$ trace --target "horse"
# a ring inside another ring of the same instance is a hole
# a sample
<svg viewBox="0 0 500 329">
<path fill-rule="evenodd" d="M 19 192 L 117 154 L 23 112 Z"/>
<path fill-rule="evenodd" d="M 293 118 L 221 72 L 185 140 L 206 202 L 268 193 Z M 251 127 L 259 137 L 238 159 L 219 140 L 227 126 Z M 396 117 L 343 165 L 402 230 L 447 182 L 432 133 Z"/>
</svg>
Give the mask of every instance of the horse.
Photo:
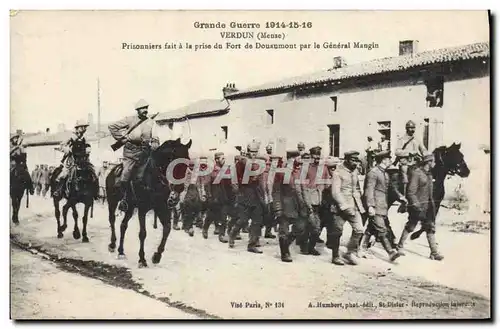
<svg viewBox="0 0 500 329">
<path fill-rule="evenodd" d="M 32 184 L 30 184 L 31 180 L 29 173 L 25 170 L 21 164 L 16 164 L 14 168 L 10 171 L 10 194 L 12 205 L 12 220 L 15 225 L 19 225 L 18 215 L 22 199 L 26 190 L 27 192 L 27 198 L 26 207 L 30 206 L 29 205 L 29 194 L 33 195 L 34 193 Z"/>
<path fill-rule="evenodd" d="M 63 165 L 56 167 L 50 177 L 50 183 L 57 224 L 57 238 L 63 238 L 63 233 L 67 227 L 67 213 L 71 207 L 74 220 L 73 238 L 77 240 L 82 237 L 82 243 L 88 243 L 89 239 L 87 233 L 87 227 L 89 211 L 92 209 L 91 214 L 92 219 L 93 205 L 98 193 L 96 178 L 92 164 L 85 160 L 81 159 L 76 159 L 74 165 L 72 179 L 68 176 L 65 183 L 65 187 L 60 195 L 53 195 L 58 188 L 57 178 L 63 169 Z M 84 212 L 82 220 L 83 224 L 83 228 L 81 235 L 78 225 L 78 213 L 75 206 L 80 203 L 84 203 Z M 64 223 L 61 226 L 60 219 L 60 214 L 59 203 L 63 198 L 67 200 L 62 209 Z"/>
<path fill-rule="evenodd" d="M 462 153 L 460 150 L 461 144 L 453 143 L 450 147 L 443 146 L 436 148 L 433 152 L 435 164 L 431 171 L 434 179 L 433 190 L 433 195 L 435 206 L 434 218 L 436 218 L 445 195 L 444 181 L 448 175 L 457 175 L 462 178 L 468 178 L 470 171 Z M 411 234 L 410 239 L 414 240 L 420 237 L 420 236 L 424 231 L 423 227 Z"/>
<path fill-rule="evenodd" d="M 138 264 L 140 268 L 148 266 L 144 256 L 144 244 L 146 237 L 146 215 L 148 211 L 153 210 L 163 226 L 162 238 L 157 250 L 153 255 L 152 261 L 155 265 L 160 262 L 171 227 L 171 207 L 177 203 L 181 192 L 184 188 L 184 183 L 178 184 L 170 183 L 165 175 L 168 167 L 174 160 L 179 159 L 189 160 L 189 149 L 192 143 L 191 139 L 185 146 L 179 139 L 166 141 L 155 150 L 150 152 L 138 168 L 139 174 L 131 181 L 129 193 L 127 193 L 126 201 L 128 206 L 120 226 L 120 238 L 118 250 L 118 258 L 125 258 L 124 247 L 124 240 L 129 221 L 137 207 L 140 227 L 139 237 L 140 243 Z M 111 236 L 108 250 L 114 253 L 116 246 L 115 222 L 116 218 L 115 213 L 117 206 L 123 196 L 118 184 L 124 165 L 120 164 L 110 171 L 106 178 L 106 186 Z M 183 179 L 187 168 L 186 163 L 179 163 L 174 168 L 172 176 L 176 179 Z"/>
</svg>

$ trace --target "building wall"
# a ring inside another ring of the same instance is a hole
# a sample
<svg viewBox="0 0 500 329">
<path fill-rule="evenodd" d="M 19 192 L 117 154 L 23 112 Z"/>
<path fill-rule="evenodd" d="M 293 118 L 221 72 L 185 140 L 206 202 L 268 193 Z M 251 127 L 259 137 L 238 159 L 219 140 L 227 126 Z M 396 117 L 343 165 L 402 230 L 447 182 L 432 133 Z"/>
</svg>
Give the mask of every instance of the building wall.
<svg viewBox="0 0 500 329">
<path fill-rule="evenodd" d="M 293 97 L 289 94 L 231 101 L 231 116 L 240 122 L 235 123 L 239 129 L 238 140 L 242 143 L 258 135 L 265 143 L 270 140 L 275 142 L 279 139 L 286 140 L 286 149 L 294 149 L 299 141 L 305 142 L 307 148 L 319 145 L 328 153 L 329 147 L 329 130 L 328 125 L 340 124 L 340 155 L 351 149 L 360 151 L 364 150 L 369 135 L 379 142 L 378 121 L 391 121 L 392 130 L 391 135 L 394 149 L 397 137 L 404 133 L 404 125 L 407 120 L 414 119 L 419 125 L 417 134 L 422 135 L 424 122 L 424 118 L 434 118 L 441 109 L 427 109 L 425 100 L 426 94 L 426 89 L 424 85 L 413 85 L 408 81 L 403 83 L 379 86 L 370 88 L 360 88 L 340 90 L 335 92 L 316 94 L 300 97 Z M 267 109 L 274 109 L 274 125 L 266 125 Z M 334 104 L 331 97 L 337 97 L 337 112 L 334 111 Z"/>
</svg>

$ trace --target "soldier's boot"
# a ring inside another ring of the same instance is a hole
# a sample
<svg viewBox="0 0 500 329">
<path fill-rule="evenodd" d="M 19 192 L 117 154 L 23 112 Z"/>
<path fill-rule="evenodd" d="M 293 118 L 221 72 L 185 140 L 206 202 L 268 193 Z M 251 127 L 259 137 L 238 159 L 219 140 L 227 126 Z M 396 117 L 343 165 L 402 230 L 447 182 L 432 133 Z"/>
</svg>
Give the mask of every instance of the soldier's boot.
<svg viewBox="0 0 500 329">
<path fill-rule="evenodd" d="M 397 250 L 393 249 L 391 244 L 388 238 L 387 239 L 387 235 L 382 235 L 384 236 L 380 236 L 380 239 L 381 243 L 388 254 L 391 262 L 394 261 L 402 255 Z"/>
<path fill-rule="evenodd" d="M 247 223 L 242 229 L 241 231 L 244 233 L 249 233 L 249 226 Z"/>
<path fill-rule="evenodd" d="M 258 249 L 257 245 L 258 241 L 258 237 L 256 236 L 250 236 L 250 237 L 247 249 L 248 252 L 257 253 L 259 254 L 264 253 L 259 249 Z"/>
<path fill-rule="evenodd" d="M 358 234 L 360 233 L 352 233 L 349 243 L 348 242 L 347 252 L 344 257 L 348 262 L 349 264 L 353 265 L 357 265 L 360 263 L 359 262 L 356 256 L 359 246 L 359 242 L 363 234 L 364 233 Z"/>
<path fill-rule="evenodd" d="M 368 231 L 367 232 L 366 230 L 361 239 L 359 249 L 359 253 L 358 253 L 361 258 L 370 259 L 372 258 L 370 254 L 368 252 L 371 235 Z"/>
<path fill-rule="evenodd" d="M 216 224 L 213 232 L 214 235 L 219 235 L 220 233 L 220 227 L 217 225 Z"/>
<path fill-rule="evenodd" d="M 292 262 L 292 259 L 290 254 L 289 247 L 288 239 L 285 237 L 281 237 L 280 236 L 279 241 L 281 256 L 281 260 L 284 262 Z"/>
<path fill-rule="evenodd" d="M 231 230 L 229 231 L 228 235 L 229 237 L 228 242 L 229 248 L 234 248 L 235 244 L 236 237 L 239 233 L 238 234 L 238 230 L 236 226 L 233 226 Z"/>
<path fill-rule="evenodd" d="M 121 211 L 126 212 L 128 208 L 128 205 L 126 201 L 127 197 L 128 187 L 128 182 L 125 182 L 121 181 L 120 184 L 120 189 L 123 195 L 123 196 L 119 203 L 118 208 Z"/>
<path fill-rule="evenodd" d="M 209 223 L 208 218 L 205 218 L 202 228 L 202 235 L 204 239 L 208 239 L 208 232 L 210 224 L 210 221 Z"/>
<path fill-rule="evenodd" d="M 308 255 L 309 254 L 308 245 L 308 238 L 303 236 L 299 236 L 301 237 L 297 237 L 296 243 L 300 246 L 300 253 L 304 255 Z"/>
<path fill-rule="evenodd" d="M 330 237 L 331 241 L 330 244 L 332 251 L 332 263 L 340 266 L 345 265 L 345 263 L 342 259 L 339 254 L 340 242 L 341 235 L 337 235 L 331 234 Z"/>
<path fill-rule="evenodd" d="M 428 231 L 427 236 L 427 238 L 431 252 L 430 257 L 430 259 L 440 261 L 444 259 L 444 256 L 443 256 L 439 253 L 434 233 L 429 233 Z"/>
<path fill-rule="evenodd" d="M 401 256 L 405 256 L 406 254 L 404 250 L 404 245 L 406 241 L 410 234 L 410 233 L 406 228 L 402 231 L 401 235 L 397 248 L 399 253 Z"/>
<path fill-rule="evenodd" d="M 308 245 L 308 253 L 311 255 L 316 256 L 320 255 L 320 252 L 315 249 L 318 239 L 318 235 L 316 234 L 311 234 L 309 238 Z"/>
<path fill-rule="evenodd" d="M 266 226 L 265 234 L 264 237 L 266 238 L 273 239 L 277 237 L 273 234 L 272 235 L 271 229 L 272 231 L 272 226 Z"/>
<path fill-rule="evenodd" d="M 226 230 L 224 225 L 220 225 L 222 226 L 217 226 L 219 229 L 218 233 L 219 235 L 219 241 L 222 243 L 228 243 L 228 239 L 225 235 L 225 232 Z"/>
</svg>

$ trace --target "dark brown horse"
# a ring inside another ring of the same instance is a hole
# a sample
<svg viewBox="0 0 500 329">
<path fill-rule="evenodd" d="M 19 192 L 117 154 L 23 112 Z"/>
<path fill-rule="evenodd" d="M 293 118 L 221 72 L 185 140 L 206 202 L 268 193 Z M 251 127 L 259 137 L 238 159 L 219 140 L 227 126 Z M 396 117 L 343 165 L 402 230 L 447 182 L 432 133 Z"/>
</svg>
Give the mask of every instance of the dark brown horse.
<svg viewBox="0 0 500 329">
<path fill-rule="evenodd" d="M 63 188 L 61 194 L 56 196 L 53 192 L 58 189 L 56 178 L 62 171 L 62 165 L 56 168 L 53 172 L 50 178 L 50 183 L 55 211 L 55 215 L 57 222 L 57 237 L 62 239 L 63 233 L 67 227 L 67 213 L 71 207 L 74 220 L 74 226 L 73 235 L 74 239 L 78 239 L 82 236 L 82 242 L 86 243 L 90 241 L 87 234 L 87 227 L 89 210 L 93 208 L 94 201 L 97 197 L 98 193 L 97 179 L 93 167 L 89 162 L 81 160 L 77 160 L 73 169 L 72 177 L 68 177 L 69 182 L 64 182 L 64 184 L 69 184 L 68 188 Z M 84 212 L 82 220 L 83 224 L 82 234 L 81 235 L 78 225 L 78 213 L 75 206 L 80 203 L 84 203 Z M 59 203 L 63 198 L 67 200 L 62 209 L 64 222 L 61 226 L 60 219 L 60 214 Z"/>
<path fill-rule="evenodd" d="M 29 173 L 22 164 L 16 164 L 14 168 L 10 171 L 10 194 L 12 206 L 12 220 L 14 224 L 18 225 L 19 223 L 18 215 L 21 204 L 21 201 L 24 195 L 25 191 L 27 191 L 27 201 L 26 208 L 29 204 L 29 197 L 28 193 L 33 195 L 34 193 L 33 185 Z"/>
<path fill-rule="evenodd" d="M 148 211 L 153 210 L 163 226 L 162 238 L 157 250 L 152 257 L 152 261 L 155 265 L 160 262 L 171 227 L 171 207 L 179 200 L 179 195 L 184 188 L 184 183 L 174 184 L 167 179 L 167 169 L 172 162 L 177 159 L 184 159 L 189 160 L 189 149 L 191 145 L 191 140 L 185 145 L 179 139 L 167 141 L 146 156 L 138 171 L 140 173 L 130 184 L 131 188 L 126 200 L 128 207 L 120 226 L 120 238 L 118 250 L 118 258 L 124 258 L 124 240 L 129 221 L 133 214 L 135 208 L 137 207 L 140 227 L 139 236 L 140 243 L 139 256 L 139 267 L 147 267 L 147 263 L 144 257 L 144 244 L 146 237 L 146 215 Z M 111 236 L 108 248 L 110 252 L 114 252 L 116 247 L 115 212 L 118 204 L 122 197 L 122 193 L 117 184 L 124 166 L 120 164 L 111 170 L 106 179 L 106 186 Z M 179 162 L 173 169 L 173 178 L 182 179 L 186 173 L 187 165 Z"/>
<path fill-rule="evenodd" d="M 464 156 L 460 150 L 461 144 L 453 143 L 450 147 L 443 146 L 439 147 L 434 150 L 433 153 L 435 161 L 435 165 L 432 170 L 434 181 L 433 190 L 433 194 L 435 206 L 435 214 L 434 218 L 436 218 L 445 195 L 445 189 L 444 184 L 445 180 L 448 175 L 457 175 L 460 177 L 465 178 L 469 176 L 470 171 L 464 158 Z M 417 239 L 424 231 L 422 227 L 419 230 L 414 232 L 410 237 L 411 240 Z"/>
</svg>

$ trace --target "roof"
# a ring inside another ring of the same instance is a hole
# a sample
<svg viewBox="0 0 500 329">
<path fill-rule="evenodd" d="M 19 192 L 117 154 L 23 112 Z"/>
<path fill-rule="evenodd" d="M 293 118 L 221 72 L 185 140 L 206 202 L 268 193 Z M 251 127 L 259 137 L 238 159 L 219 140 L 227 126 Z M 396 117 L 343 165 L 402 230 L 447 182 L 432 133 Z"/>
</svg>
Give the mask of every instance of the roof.
<svg viewBox="0 0 500 329">
<path fill-rule="evenodd" d="M 178 109 L 166 112 L 161 113 L 157 116 L 156 121 L 161 122 L 180 121 L 193 118 L 200 117 L 225 114 L 229 111 L 229 104 L 226 100 L 210 99 L 204 99 Z"/>
<path fill-rule="evenodd" d="M 392 57 L 381 58 L 342 67 L 299 76 L 257 86 L 231 94 L 228 98 L 235 98 L 257 94 L 257 93 L 279 91 L 311 84 L 343 80 L 351 78 L 362 77 L 378 74 L 392 72 L 403 71 L 413 68 L 434 64 L 489 57 L 490 55 L 488 42 L 477 43 L 454 47 L 438 49 L 416 53 L 412 55 L 403 55 Z"/>
<path fill-rule="evenodd" d="M 51 134 L 40 133 L 40 134 L 23 135 L 23 145 L 28 146 L 56 145 L 57 145 L 69 139 L 73 133 L 73 131 L 64 131 Z M 96 131 L 89 129 L 85 135 L 86 140 L 90 142 L 98 139 L 98 135 Z M 101 131 L 101 138 L 109 135 L 109 132 L 105 131 Z"/>
</svg>

